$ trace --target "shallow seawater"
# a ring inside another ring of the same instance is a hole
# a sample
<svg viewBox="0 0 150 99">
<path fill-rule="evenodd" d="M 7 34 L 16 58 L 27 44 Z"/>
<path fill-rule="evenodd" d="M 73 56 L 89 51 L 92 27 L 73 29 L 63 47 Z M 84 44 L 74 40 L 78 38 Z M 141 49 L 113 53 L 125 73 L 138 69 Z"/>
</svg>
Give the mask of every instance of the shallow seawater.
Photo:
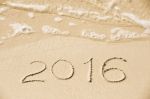
<svg viewBox="0 0 150 99">
<path fill-rule="evenodd" d="M 150 21 L 147 17 L 145 18 L 137 15 L 132 10 L 132 14 L 129 9 L 127 9 L 125 5 L 132 5 L 134 10 L 134 6 L 135 1 L 133 0 L 132 1 L 122 0 L 120 3 L 119 0 L 106 1 L 96 0 L 75 0 L 77 1 L 71 0 L 43 0 L 35 0 L 37 1 L 29 0 L 5 0 L 0 2 L 0 27 L 2 28 L 0 31 L 0 44 L 3 45 L 8 42 L 11 43 L 11 41 L 18 42 L 26 42 L 42 38 L 48 36 L 58 36 L 77 37 L 96 41 L 105 42 L 123 42 L 143 40 L 149 40 L 150 36 Z"/>
</svg>

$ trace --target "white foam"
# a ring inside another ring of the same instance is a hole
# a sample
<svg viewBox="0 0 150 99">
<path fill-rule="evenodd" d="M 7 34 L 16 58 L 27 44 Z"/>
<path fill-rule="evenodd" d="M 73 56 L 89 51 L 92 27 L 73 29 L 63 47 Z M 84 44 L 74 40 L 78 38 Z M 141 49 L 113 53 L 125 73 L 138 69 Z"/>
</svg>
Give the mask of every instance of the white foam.
<svg viewBox="0 0 150 99">
<path fill-rule="evenodd" d="M 69 12 L 67 13 L 73 14 L 79 16 L 83 16 L 84 14 L 84 16 L 88 15 L 88 10 L 87 10 L 83 8 L 74 8 L 70 6 L 64 6 L 63 9 L 64 12 Z"/>
<path fill-rule="evenodd" d="M 150 30 L 150 20 L 147 20 L 141 19 L 133 14 L 131 13 L 121 13 L 121 15 L 127 17 L 133 21 L 140 25 L 146 29 L 149 28 Z"/>
<path fill-rule="evenodd" d="M 119 20 L 121 19 L 117 17 L 112 15 L 101 13 L 101 11 L 96 11 L 80 7 L 76 7 L 64 5 L 60 5 L 62 4 L 55 6 L 57 5 L 43 4 L 35 4 L 29 3 L 31 4 L 26 4 L 19 2 L 15 2 L 7 1 L 6 4 L 7 5 L 13 8 L 20 8 L 32 11 L 28 13 L 28 16 L 31 18 L 35 17 L 33 12 L 36 11 L 47 13 L 51 12 L 50 11 L 50 8 L 56 14 L 64 15 L 65 16 L 69 16 L 77 18 L 83 18 L 93 20 L 91 19 L 98 20 L 103 20 L 103 21 L 114 18 L 114 17 L 119 19 Z M 107 38 L 105 33 L 99 33 L 94 31 L 84 30 L 83 30 L 81 34 L 79 34 L 80 36 L 94 39 L 103 40 L 107 39 L 108 40 L 116 40 L 129 39 L 143 37 L 143 35 L 150 35 L 150 21 L 141 19 L 133 14 L 131 13 L 121 13 L 121 16 L 126 17 L 128 18 L 125 18 L 131 21 L 131 20 L 145 28 L 143 34 L 126 30 L 121 28 L 116 28 L 112 29 L 111 33 L 110 38 Z M 34 32 L 33 31 L 32 27 L 28 26 L 30 25 L 19 23 L 10 24 L 11 28 L 12 26 L 13 31 L 12 35 L 20 34 L 22 33 L 26 34 Z M 58 28 L 47 25 L 43 25 L 41 29 L 44 32 L 42 33 L 51 34 L 69 34 L 69 31 L 66 31 L 58 29 Z M 116 7 L 119 2 L 116 0 L 111 0 L 111 2 L 109 4 L 107 1 L 108 5 L 109 6 L 107 6 L 109 10 L 114 9 L 112 8 L 120 9 Z M 54 21 L 59 22 L 63 21 L 61 20 L 63 19 L 59 16 L 55 16 L 57 17 L 54 17 Z M 71 26 L 75 26 L 76 24 L 72 22 L 69 22 L 68 25 Z M 97 0 L 91 0 L 91 2 L 100 2 Z M 82 20 L 80 21 L 84 21 L 86 20 Z M 120 16 L 120 13 L 116 13 L 119 14 Z M 105 8 L 104 10 L 106 10 Z M 73 33 L 72 35 L 74 35 Z"/>
<path fill-rule="evenodd" d="M 60 29 L 53 27 L 52 27 L 48 25 L 43 25 L 42 28 L 43 33 L 49 34 L 53 34 L 56 35 L 54 34 L 58 35 L 56 34 L 66 35 L 70 34 L 69 31 L 61 31 Z"/>
<path fill-rule="evenodd" d="M 77 25 L 73 22 L 69 22 L 68 25 L 71 26 L 75 26 Z"/>
<path fill-rule="evenodd" d="M 106 39 L 106 35 L 102 33 L 98 33 L 93 31 L 83 30 L 81 34 L 82 37 L 92 38 L 93 39 L 102 40 Z"/>
<path fill-rule="evenodd" d="M 96 20 L 105 20 L 112 19 L 112 17 L 110 16 L 95 16 Z"/>
<path fill-rule="evenodd" d="M 42 27 L 42 31 L 45 33 L 50 33 L 55 34 L 59 32 L 61 32 L 56 28 L 51 27 L 48 25 L 43 25 Z"/>
<path fill-rule="evenodd" d="M 105 16 L 100 14 L 99 12 L 95 11 L 90 11 L 86 9 L 82 8 L 75 8 L 71 6 L 64 6 L 63 8 L 62 6 L 62 10 L 61 14 L 63 14 L 67 13 L 68 14 L 77 16 L 81 17 L 85 17 L 88 18 L 86 17 L 96 20 L 107 20 L 112 18 L 112 16 Z"/>
<path fill-rule="evenodd" d="M 8 7 L 0 7 L 0 13 L 2 13 L 8 10 L 10 8 Z"/>
<path fill-rule="evenodd" d="M 118 40 L 127 39 L 133 39 L 143 37 L 143 35 L 139 33 L 135 32 L 133 32 L 120 28 L 113 28 L 111 31 L 110 40 L 114 41 Z"/>
<path fill-rule="evenodd" d="M 55 22 L 61 22 L 63 20 L 60 16 L 56 16 L 54 19 Z"/>
<path fill-rule="evenodd" d="M 107 4 L 107 11 L 112 10 L 114 7 L 115 9 L 115 5 L 116 7 L 119 2 L 120 4 L 120 0 L 110 0 Z"/>
<path fill-rule="evenodd" d="M 28 10 L 36 11 L 40 12 L 51 13 L 57 13 L 59 15 L 64 15 L 68 16 L 77 17 L 88 18 L 94 20 L 99 20 L 97 21 L 104 20 L 102 21 L 110 19 L 114 16 L 100 15 L 102 14 L 98 11 L 92 11 L 82 7 L 74 7 L 67 5 L 58 5 L 58 6 L 50 4 L 26 4 L 19 2 L 15 2 L 7 1 L 6 4 L 7 5 L 11 7 L 14 7 L 19 9 L 20 8 Z"/>
<path fill-rule="evenodd" d="M 27 14 L 29 18 L 34 18 L 34 13 L 32 12 L 28 12 Z"/>
<path fill-rule="evenodd" d="M 11 33 L 11 36 L 13 36 L 21 34 L 29 34 L 34 32 L 34 31 L 31 26 L 28 25 L 24 23 L 13 23 L 9 25 L 13 30 L 13 33 Z"/>
<path fill-rule="evenodd" d="M 31 4 L 26 4 L 18 2 L 14 2 L 9 1 L 5 2 L 6 4 L 7 5 L 13 7 L 21 8 L 26 9 L 30 9 L 36 11 L 41 11 L 39 12 L 45 11 L 49 9 L 49 5 L 47 4 L 33 4 L 29 3 Z"/>
<path fill-rule="evenodd" d="M 144 34 L 150 35 L 150 29 L 145 29 L 143 33 Z"/>
</svg>

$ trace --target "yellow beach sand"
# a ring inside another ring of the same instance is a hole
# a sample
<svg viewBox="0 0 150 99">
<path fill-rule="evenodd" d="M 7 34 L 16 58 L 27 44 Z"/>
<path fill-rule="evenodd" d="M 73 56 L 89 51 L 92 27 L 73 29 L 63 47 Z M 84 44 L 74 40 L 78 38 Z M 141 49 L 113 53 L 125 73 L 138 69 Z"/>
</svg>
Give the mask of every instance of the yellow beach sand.
<svg viewBox="0 0 150 99">
<path fill-rule="evenodd" d="M 147 0 L 84 0 L 32 0 L 1 0 L 0 11 L 0 79 L 1 77 L 0 86 L 0 99 L 149 99 L 150 97 L 150 52 L 150 27 L 149 1 Z"/>
</svg>

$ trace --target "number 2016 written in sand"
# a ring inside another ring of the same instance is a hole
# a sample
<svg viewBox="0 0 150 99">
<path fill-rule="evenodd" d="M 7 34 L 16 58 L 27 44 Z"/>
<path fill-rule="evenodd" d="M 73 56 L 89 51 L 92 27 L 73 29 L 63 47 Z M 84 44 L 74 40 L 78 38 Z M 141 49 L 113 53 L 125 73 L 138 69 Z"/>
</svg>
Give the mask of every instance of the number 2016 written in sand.
<svg viewBox="0 0 150 99">
<path fill-rule="evenodd" d="M 108 63 L 110 66 L 111 62 L 115 61 L 115 62 L 119 61 L 123 62 L 127 62 L 127 60 L 123 58 L 117 57 L 113 57 L 108 59 L 107 59 L 103 64 L 101 69 L 100 69 L 102 77 L 104 78 L 104 80 L 110 83 L 116 83 L 123 82 L 127 78 L 126 74 L 122 69 L 115 67 L 111 67 L 107 68 Z M 61 80 L 69 80 L 75 76 L 75 72 L 76 70 L 74 66 L 70 61 L 63 59 L 58 59 L 60 60 L 56 60 L 52 65 L 50 70 L 52 74 L 56 79 Z M 40 67 L 44 67 L 42 69 L 37 72 L 33 73 L 31 73 L 27 75 L 22 79 L 22 83 L 24 84 L 26 83 L 41 82 L 45 82 L 45 80 L 39 79 L 33 79 L 33 77 L 41 74 L 47 70 L 48 64 L 42 61 L 38 60 L 30 62 L 30 65 L 36 64 L 42 66 Z M 59 75 L 55 72 L 55 67 L 59 65 L 61 64 L 59 63 L 63 63 L 68 65 L 70 69 L 71 72 L 66 76 L 63 76 L 63 77 Z M 94 58 L 90 58 L 88 61 L 84 62 L 83 63 L 85 66 L 86 64 L 89 69 L 88 76 L 88 82 L 91 83 L 93 82 L 93 73 L 94 71 L 93 66 Z M 115 72 L 120 72 L 120 75 L 122 75 L 122 77 L 118 79 L 111 79 L 106 76 L 107 73 L 112 71 Z M 32 79 L 33 80 L 28 80 L 28 79 Z"/>
</svg>

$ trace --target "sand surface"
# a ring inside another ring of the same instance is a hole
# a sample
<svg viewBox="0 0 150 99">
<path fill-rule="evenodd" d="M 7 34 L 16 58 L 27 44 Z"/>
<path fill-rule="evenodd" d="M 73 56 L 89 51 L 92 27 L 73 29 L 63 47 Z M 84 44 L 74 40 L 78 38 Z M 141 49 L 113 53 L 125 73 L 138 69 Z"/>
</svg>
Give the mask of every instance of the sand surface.
<svg viewBox="0 0 150 99">
<path fill-rule="evenodd" d="M 149 0 L 79 0 L 0 0 L 0 79 L 1 77 L 0 86 L 0 99 L 149 99 L 150 97 L 150 22 Z"/>
</svg>

